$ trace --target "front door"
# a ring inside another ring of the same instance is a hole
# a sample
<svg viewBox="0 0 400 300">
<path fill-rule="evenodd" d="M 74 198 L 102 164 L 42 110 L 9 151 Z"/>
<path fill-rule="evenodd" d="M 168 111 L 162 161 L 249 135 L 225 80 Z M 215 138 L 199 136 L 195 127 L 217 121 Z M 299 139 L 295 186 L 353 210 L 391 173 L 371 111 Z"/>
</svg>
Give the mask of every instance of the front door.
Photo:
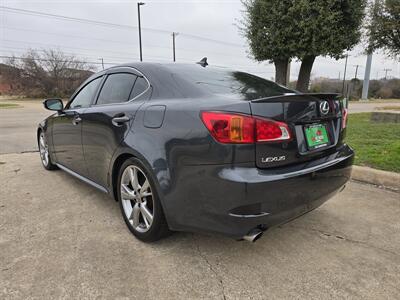
<svg viewBox="0 0 400 300">
<path fill-rule="evenodd" d="M 82 144 L 82 116 L 85 110 L 89 107 L 92 102 L 102 78 L 98 77 L 88 83 L 75 94 L 64 110 L 54 117 L 53 122 L 53 128 L 52 132 L 54 149 L 57 163 L 58 163 L 79 174 L 86 177 L 88 173 L 84 159 Z"/>
</svg>

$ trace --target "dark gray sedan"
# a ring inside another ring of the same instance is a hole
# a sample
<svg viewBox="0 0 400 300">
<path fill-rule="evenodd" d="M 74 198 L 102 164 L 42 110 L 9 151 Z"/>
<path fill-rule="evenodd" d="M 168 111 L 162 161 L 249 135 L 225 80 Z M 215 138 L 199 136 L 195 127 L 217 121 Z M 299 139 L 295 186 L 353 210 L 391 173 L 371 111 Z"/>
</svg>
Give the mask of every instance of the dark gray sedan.
<svg viewBox="0 0 400 300">
<path fill-rule="evenodd" d="M 354 153 L 344 142 L 346 126 L 347 110 L 335 94 L 301 94 L 251 74 L 222 68 L 204 67 L 200 65 L 143 63 L 134 63 L 111 68 L 93 75 L 79 87 L 64 108 L 60 99 L 49 99 L 44 102 L 45 107 L 56 112 L 38 125 L 37 135 L 42 163 L 47 170 L 62 169 L 115 198 L 119 202 L 123 217 L 130 231 L 142 241 L 155 241 L 173 231 L 211 232 L 253 241 L 259 238 L 266 229 L 293 219 L 317 207 L 343 188 L 350 176 Z"/>
</svg>

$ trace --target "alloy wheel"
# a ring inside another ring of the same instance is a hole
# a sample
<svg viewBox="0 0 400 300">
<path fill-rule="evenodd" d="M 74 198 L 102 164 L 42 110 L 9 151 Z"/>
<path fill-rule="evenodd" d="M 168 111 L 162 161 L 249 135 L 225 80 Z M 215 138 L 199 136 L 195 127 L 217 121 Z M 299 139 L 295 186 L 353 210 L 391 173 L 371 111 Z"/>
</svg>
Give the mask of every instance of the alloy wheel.
<svg viewBox="0 0 400 300">
<path fill-rule="evenodd" d="M 47 167 L 49 163 L 49 155 L 48 146 L 43 132 L 40 133 L 39 142 L 39 150 L 41 158 L 43 165 Z"/>
<path fill-rule="evenodd" d="M 137 166 L 133 165 L 126 167 L 122 175 L 120 189 L 122 205 L 125 216 L 134 229 L 139 232 L 146 232 L 150 229 L 153 222 L 154 214 L 154 203 L 152 190 L 148 179 L 143 171 Z"/>
</svg>

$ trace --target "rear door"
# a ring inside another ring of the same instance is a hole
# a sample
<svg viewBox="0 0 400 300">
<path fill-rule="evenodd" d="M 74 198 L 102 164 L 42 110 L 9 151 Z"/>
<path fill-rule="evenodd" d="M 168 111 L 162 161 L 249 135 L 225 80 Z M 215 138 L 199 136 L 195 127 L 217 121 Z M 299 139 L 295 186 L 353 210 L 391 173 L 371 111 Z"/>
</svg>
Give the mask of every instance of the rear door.
<svg viewBox="0 0 400 300">
<path fill-rule="evenodd" d="M 289 126 L 291 133 L 291 140 L 283 142 L 278 142 L 256 143 L 256 165 L 261 168 L 270 168 L 280 166 L 289 165 L 298 162 L 302 162 L 314 159 L 328 154 L 334 152 L 336 148 L 342 144 L 343 134 L 343 108 L 339 100 L 337 100 L 335 94 L 291 94 L 250 101 L 252 115 L 284 122 Z"/>
<path fill-rule="evenodd" d="M 57 162 L 71 170 L 83 176 L 87 177 L 87 171 L 83 155 L 82 142 L 82 116 L 84 112 L 91 104 L 103 77 L 97 77 L 81 88 L 67 105 L 64 110 L 53 117 L 53 127 L 52 131 L 53 143 Z"/>
<path fill-rule="evenodd" d="M 148 90 L 149 84 L 142 74 L 131 68 L 122 67 L 113 69 L 107 73 L 103 84 L 97 96 L 94 104 L 86 110 L 82 116 L 83 121 L 82 134 L 82 139 L 84 155 L 88 171 L 88 178 L 105 187 L 109 186 L 107 181 L 108 175 L 109 165 L 114 152 L 126 135 L 131 126 L 137 110 L 143 103 L 146 97 L 144 93 Z"/>
</svg>

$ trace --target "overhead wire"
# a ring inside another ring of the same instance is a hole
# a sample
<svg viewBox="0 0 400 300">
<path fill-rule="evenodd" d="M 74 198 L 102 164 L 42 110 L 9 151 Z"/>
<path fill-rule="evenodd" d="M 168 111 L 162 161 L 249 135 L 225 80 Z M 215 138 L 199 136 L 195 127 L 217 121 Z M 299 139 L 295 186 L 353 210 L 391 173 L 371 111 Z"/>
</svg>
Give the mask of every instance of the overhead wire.
<svg viewBox="0 0 400 300">
<path fill-rule="evenodd" d="M 0 6 L 0 9 L 4 11 L 20 14 L 26 14 L 51 18 L 82 23 L 86 23 L 103 26 L 116 28 L 137 29 L 136 26 L 112 23 L 94 20 L 72 17 L 62 15 L 46 13 L 38 11 L 8 7 L 4 6 Z M 222 44 L 234 47 L 244 48 L 244 46 L 242 45 L 224 41 L 216 40 L 209 38 L 180 32 L 180 35 L 187 38 Z M 93 51 L 99 49 L 75 47 L 62 45 L 57 45 L 45 43 L 31 42 L 31 43 L 69 49 L 85 51 Z M 131 53 L 100 49 L 103 52 L 114 53 L 120 55 L 129 55 L 129 57 L 119 57 L 116 59 L 131 59 Z M 160 33 L 166 33 L 170 34 L 170 31 L 166 30 L 150 28 L 143 28 L 141 29 Z M 234 64 L 235 65 L 229 64 L 234 67 L 253 68 L 255 69 L 261 66 L 254 66 Z M 99 39 L 91 37 L 89 39 L 106 41 L 124 44 L 129 44 L 121 41 L 100 39 Z M 147 56 L 150 58 L 157 59 L 155 60 L 171 61 L 165 57 L 157 56 Z M 13 43 L 27 43 L 24 41 L 4 39 L 3 41 Z M 180 51 L 188 51 L 192 52 L 197 50 L 194 49 L 190 49 L 180 48 Z M 163 48 L 172 49 L 169 47 L 148 45 L 148 47 Z M 214 54 L 227 56 L 227 53 L 209 52 Z M 86 37 L 68 35 L 68 36 L 78 38 L 84 38 Z M 13 28 L 10 30 L 25 30 Z M 35 30 L 28 29 L 25 31 L 33 31 Z M 45 34 L 53 34 L 51 33 L 45 32 Z M 99 56 L 104 56 L 102 52 Z M 230 55 L 234 58 L 238 56 Z M 84 56 L 88 56 L 87 54 L 83 54 Z M 135 50 L 133 53 L 137 54 Z"/>
<path fill-rule="evenodd" d="M 58 19 L 67 21 L 71 21 L 83 23 L 87 23 L 102 26 L 111 27 L 115 27 L 127 29 L 136 29 L 139 27 L 132 25 L 120 24 L 108 22 L 94 20 L 74 17 L 65 16 L 63 15 L 46 13 L 38 11 L 29 10 L 10 7 L 4 6 L 0 6 L 0 9 L 4 10 L 9 12 L 22 14 L 35 15 L 45 17 Z M 209 38 L 191 34 L 182 32 L 180 32 L 181 35 L 193 39 L 198 39 L 215 43 L 218 43 L 235 47 L 245 48 L 243 45 Z M 162 33 L 170 34 L 173 30 L 157 29 L 145 27 L 140 28 L 144 30 Z"/>
</svg>

